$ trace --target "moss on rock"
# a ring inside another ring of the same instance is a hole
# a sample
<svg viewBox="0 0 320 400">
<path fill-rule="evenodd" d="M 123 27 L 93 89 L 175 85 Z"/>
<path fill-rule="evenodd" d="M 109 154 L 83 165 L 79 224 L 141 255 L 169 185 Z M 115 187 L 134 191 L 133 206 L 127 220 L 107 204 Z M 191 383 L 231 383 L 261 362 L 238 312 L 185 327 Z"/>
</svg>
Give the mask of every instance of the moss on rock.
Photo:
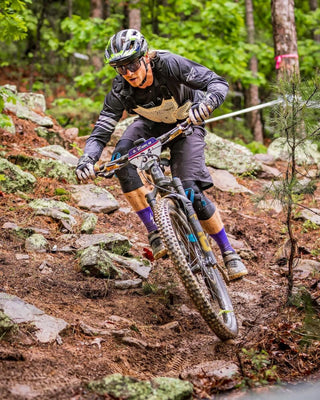
<svg viewBox="0 0 320 400">
<path fill-rule="evenodd" d="M 117 374 L 112 374 L 98 381 L 89 382 L 88 386 L 91 391 L 103 395 L 109 395 L 116 399 L 137 400 L 188 400 L 192 398 L 193 386 L 190 382 L 179 380 L 179 379 L 163 377 L 156 378 L 151 381 L 140 381 L 134 378 Z"/>
<path fill-rule="evenodd" d="M 23 155 L 18 155 L 10 158 L 8 158 L 17 164 L 21 166 L 21 168 L 25 169 L 33 173 L 37 176 L 42 177 L 47 177 L 58 180 L 62 181 L 66 181 L 73 184 L 78 183 L 74 172 L 74 168 L 58 160 L 41 159 L 27 156 Z"/>
<path fill-rule="evenodd" d="M 11 333 L 13 333 L 17 331 L 18 330 L 18 326 L 1 310 L 0 311 L 0 340 L 6 337 Z"/>
<path fill-rule="evenodd" d="M 0 178 L 1 176 L 0 185 L 0 189 L 5 192 L 11 193 L 19 191 L 28 192 L 32 191 L 36 182 L 36 178 L 28 172 L 25 172 L 20 168 L 6 159 L 0 157 Z"/>
</svg>

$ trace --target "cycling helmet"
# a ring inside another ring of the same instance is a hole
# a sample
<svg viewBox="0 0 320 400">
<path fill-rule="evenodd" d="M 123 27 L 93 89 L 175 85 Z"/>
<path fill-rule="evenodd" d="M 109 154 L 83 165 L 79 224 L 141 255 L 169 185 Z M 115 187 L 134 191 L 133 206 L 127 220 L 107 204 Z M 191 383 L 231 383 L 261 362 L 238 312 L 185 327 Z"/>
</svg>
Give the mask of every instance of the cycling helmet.
<svg viewBox="0 0 320 400">
<path fill-rule="evenodd" d="M 119 32 L 112 36 L 109 41 L 105 50 L 105 60 L 113 67 L 129 63 L 140 57 L 144 56 L 148 49 L 148 45 L 144 37 L 138 30 L 132 29 L 127 29 Z"/>
</svg>

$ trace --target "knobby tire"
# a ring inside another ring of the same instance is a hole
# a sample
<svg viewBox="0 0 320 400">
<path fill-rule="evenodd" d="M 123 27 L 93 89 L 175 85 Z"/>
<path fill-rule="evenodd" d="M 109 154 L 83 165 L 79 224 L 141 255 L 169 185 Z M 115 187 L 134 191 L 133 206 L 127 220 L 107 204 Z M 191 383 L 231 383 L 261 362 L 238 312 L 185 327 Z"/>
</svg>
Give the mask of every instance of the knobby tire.
<svg viewBox="0 0 320 400">
<path fill-rule="evenodd" d="M 228 340 L 236 337 L 238 332 L 237 324 L 231 301 L 224 281 L 216 266 L 204 266 L 204 258 L 202 249 L 198 241 L 194 240 L 194 236 L 190 225 L 185 214 L 178 204 L 168 197 L 164 197 L 159 200 L 154 210 L 155 218 L 158 227 L 163 241 L 167 248 L 169 256 L 174 264 L 182 282 L 194 304 L 212 331 L 222 340 Z"/>
</svg>

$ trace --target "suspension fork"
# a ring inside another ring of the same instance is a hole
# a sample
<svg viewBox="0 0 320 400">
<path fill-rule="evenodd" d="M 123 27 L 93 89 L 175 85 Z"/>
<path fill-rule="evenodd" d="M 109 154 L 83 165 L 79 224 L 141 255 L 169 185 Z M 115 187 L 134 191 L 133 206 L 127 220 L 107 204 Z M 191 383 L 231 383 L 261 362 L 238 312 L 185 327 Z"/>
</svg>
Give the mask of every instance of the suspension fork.
<svg viewBox="0 0 320 400">
<path fill-rule="evenodd" d="M 157 161 L 154 161 L 151 165 L 148 170 L 152 177 L 152 179 L 155 185 L 154 189 L 150 192 L 151 193 L 146 194 L 146 199 L 153 211 L 156 203 L 156 198 L 157 194 L 163 195 L 165 191 L 160 190 L 163 187 L 170 186 L 171 180 L 165 176 L 163 171 Z"/>
</svg>

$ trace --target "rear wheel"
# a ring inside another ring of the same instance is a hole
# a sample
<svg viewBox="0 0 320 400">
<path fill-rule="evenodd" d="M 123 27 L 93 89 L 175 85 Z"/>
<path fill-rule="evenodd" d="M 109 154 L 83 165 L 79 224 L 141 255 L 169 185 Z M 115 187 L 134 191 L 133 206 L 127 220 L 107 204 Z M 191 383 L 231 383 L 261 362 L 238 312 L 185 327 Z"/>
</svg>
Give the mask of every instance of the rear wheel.
<svg viewBox="0 0 320 400">
<path fill-rule="evenodd" d="M 204 319 L 212 330 L 220 339 L 225 340 L 236 337 L 238 332 L 237 324 L 231 301 L 224 281 L 215 265 L 206 265 L 206 260 L 201 246 L 193 232 L 191 226 L 188 222 L 186 216 L 176 203 L 170 198 L 164 197 L 158 202 L 155 211 L 155 219 L 164 242 L 168 250 L 168 253 L 175 266 L 180 277 L 187 291 L 193 302 Z"/>
</svg>

